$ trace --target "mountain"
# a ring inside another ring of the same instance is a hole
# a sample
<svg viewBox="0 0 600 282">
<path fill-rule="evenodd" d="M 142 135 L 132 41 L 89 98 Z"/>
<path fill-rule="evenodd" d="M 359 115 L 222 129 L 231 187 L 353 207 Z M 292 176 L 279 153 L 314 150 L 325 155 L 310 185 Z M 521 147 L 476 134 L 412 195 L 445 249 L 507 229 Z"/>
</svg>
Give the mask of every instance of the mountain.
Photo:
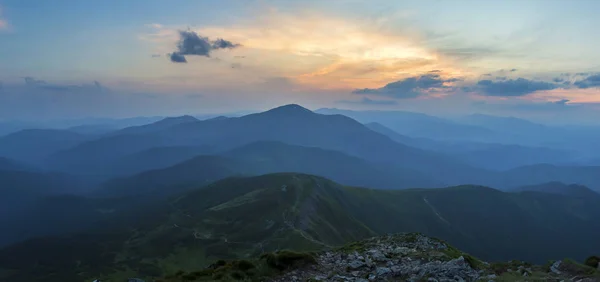
<svg viewBox="0 0 600 282">
<path fill-rule="evenodd" d="M 370 123 L 374 122 L 379 123 L 399 133 L 410 137 L 425 138 L 440 140 L 488 140 L 497 134 L 492 131 L 483 127 L 458 123 L 450 120 L 419 113 L 400 111 L 358 111 L 324 108 L 316 111 L 316 113 L 331 115 L 339 114 L 347 116 L 357 120 L 363 123 Z"/>
<path fill-rule="evenodd" d="M 459 122 L 466 124 L 488 128 L 497 132 L 501 132 L 501 133 L 518 135 L 523 134 L 527 135 L 534 134 L 544 134 L 548 133 L 552 130 L 547 126 L 529 121 L 524 119 L 513 117 L 505 117 L 480 114 L 472 114 L 458 119 Z"/>
<path fill-rule="evenodd" d="M 415 171 L 370 163 L 364 160 L 335 151 L 311 147 L 295 146 L 279 142 L 267 141 L 258 141 L 223 153 L 217 156 L 198 156 L 168 168 L 152 170 L 128 177 L 121 178 L 109 181 L 98 191 L 99 195 L 121 196 L 126 195 L 147 195 L 162 196 L 179 192 L 180 190 L 160 191 L 166 187 L 179 186 L 183 189 L 195 186 L 189 184 L 206 184 L 227 177 L 237 175 L 259 175 L 280 172 L 297 172 L 323 176 L 347 185 L 370 187 L 385 189 L 402 189 L 420 187 L 442 187 L 442 183 L 437 183 Z"/>
<path fill-rule="evenodd" d="M 147 133 L 157 131 L 168 128 L 172 126 L 178 125 L 186 123 L 195 122 L 200 121 L 196 118 L 188 115 L 177 117 L 168 117 L 150 124 L 136 126 L 130 127 L 125 128 L 113 134 L 134 134 Z"/>
<path fill-rule="evenodd" d="M 46 129 L 29 129 L 10 134 L 0 138 L 0 156 L 11 158 L 20 161 L 28 163 L 39 164 L 47 157 L 52 154 L 61 150 L 69 148 L 87 140 L 88 136 L 66 130 Z"/>
<path fill-rule="evenodd" d="M 220 179 L 233 176 L 246 174 L 247 167 L 237 161 L 218 156 L 199 156 L 167 168 L 147 171 L 130 177 L 117 178 L 106 182 L 95 194 L 101 196 L 150 196 L 156 198 L 176 194 L 192 187 L 202 186 Z"/>
<path fill-rule="evenodd" d="M 137 153 L 157 147 L 162 147 L 171 146 L 171 142 L 169 142 L 169 136 L 158 136 L 148 137 L 143 134 L 125 134 L 103 137 L 82 143 L 68 149 L 52 154 L 45 163 L 46 166 L 63 171 L 94 174 L 105 174 L 107 166 L 129 155 Z"/>
<path fill-rule="evenodd" d="M 516 188 L 511 191 L 518 192 L 527 192 L 525 191 L 534 192 L 540 192 L 578 197 L 583 197 L 600 198 L 600 194 L 584 186 L 575 184 L 569 185 L 559 182 L 550 182 L 536 185 L 524 186 Z"/>
<path fill-rule="evenodd" d="M 247 178 L 229 178 L 183 194 L 163 204 L 145 207 L 136 213 L 115 214 L 114 222 L 107 222 L 86 233 L 49 238 L 32 239 L 0 250 L 0 269 L 5 281 L 78 281 L 100 276 L 118 281 L 134 274 L 147 277 L 173 274 L 179 270 L 193 271 L 217 259 L 249 258 L 267 252 L 285 249 L 309 251 L 328 248 L 375 235 L 403 232 L 418 232 L 443 239 L 481 259 L 496 261 L 518 259 L 541 263 L 553 258 L 569 257 L 581 260 L 590 255 L 590 250 L 600 249 L 600 243 L 595 239 L 600 231 L 600 200 L 537 192 L 507 193 L 480 186 L 462 186 L 439 189 L 381 190 L 346 187 L 320 177 L 291 173 L 281 173 Z M 36 263 L 31 263 L 31 257 L 35 253 Z"/>
<path fill-rule="evenodd" d="M 595 267 L 568 259 L 549 262 L 545 265 L 532 265 L 531 263 L 515 260 L 507 262 L 484 262 L 455 248 L 442 240 L 425 236 L 417 233 L 401 233 L 374 237 L 364 240 L 353 242 L 340 248 L 332 248 L 319 252 L 298 252 L 282 251 L 264 254 L 258 257 L 228 261 L 218 261 L 206 268 L 190 272 L 182 271 L 174 275 L 164 277 L 159 281 L 178 282 L 183 280 L 204 281 L 235 281 L 235 280 L 280 282 L 293 281 L 484 281 L 494 279 L 500 281 L 566 281 L 580 279 L 577 281 L 600 281 L 600 271 Z M 599 259 L 591 257 L 593 261 L 585 260 L 591 264 Z"/>
<path fill-rule="evenodd" d="M 521 186 L 538 185 L 536 184 L 551 182 L 559 182 L 571 184 L 579 184 L 590 188 L 596 191 L 600 191 L 600 166 L 559 166 L 544 164 L 525 166 L 513 169 L 500 173 L 497 178 L 495 183 L 495 187 L 515 188 Z"/>
<path fill-rule="evenodd" d="M 400 134 L 378 123 L 370 123 L 365 125 L 373 130 L 389 137 L 393 140 L 420 149 L 444 153 L 470 165 L 490 170 L 506 170 L 516 168 L 522 166 L 544 163 L 549 164 L 562 164 L 573 160 L 576 156 L 575 152 L 571 151 L 538 147 L 531 147 L 516 145 L 461 141 L 443 141 L 424 138 L 411 138 Z"/>
<path fill-rule="evenodd" d="M 67 128 L 68 131 L 75 132 L 80 134 L 99 135 L 105 134 L 110 132 L 113 131 L 120 129 L 120 128 L 115 125 L 105 124 L 88 124 L 84 125 L 80 125 Z"/>
<path fill-rule="evenodd" d="M 0 157 L 0 171 L 28 171 L 33 170 L 35 169 L 31 167 L 20 163 L 16 161 L 6 158 Z"/>
<path fill-rule="evenodd" d="M 449 157 L 400 144 L 383 135 L 369 129 L 353 119 L 340 115 L 323 115 L 314 113 L 297 105 L 287 105 L 261 113 L 252 114 L 237 118 L 221 119 L 182 123 L 157 131 L 140 134 L 124 134 L 97 139 L 80 145 L 52 156 L 53 164 L 57 167 L 73 169 L 94 169 L 93 165 L 117 160 L 118 158 L 154 147 L 169 146 L 190 146 L 209 145 L 222 152 L 257 141 L 279 141 L 287 144 L 335 150 L 376 163 L 380 163 L 415 170 L 446 183 L 463 183 L 466 178 L 475 175 L 484 175 L 486 172 L 463 164 Z"/>
<path fill-rule="evenodd" d="M 402 144 L 413 146 L 419 142 L 416 142 L 417 138 L 413 138 L 406 136 L 402 135 L 387 127 L 379 123 L 375 122 L 371 122 L 365 124 L 366 127 L 376 132 L 384 135 L 389 137 L 393 140 Z"/>
<path fill-rule="evenodd" d="M 22 215 L 35 207 L 38 200 L 51 195 L 69 194 L 82 193 L 87 188 L 86 181 L 67 175 L 55 173 L 45 173 L 26 170 L 0 170 L 0 226 L 3 226 L 3 231 L 0 235 L 0 246 L 19 240 L 25 237 L 16 230 L 12 229 L 15 223 L 22 223 Z"/>
<path fill-rule="evenodd" d="M 317 147 L 325 149 L 338 151 L 376 163 L 384 163 L 416 170 L 426 174 L 436 173 L 436 177 L 445 180 L 449 178 L 460 183 L 458 179 L 479 171 L 445 156 L 421 150 L 397 143 L 385 136 L 372 131 L 353 119 L 340 115 L 323 115 L 314 113 L 297 105 L 287 105 L 261 113 L 248 115 L 240 118 L 184 124 L 170 128 L 164 132 L 172 136 L 198 141 L 219 146 L 225 150 L 237 147 L 257 141 L 277 141 L 289 144 L 310 147 Z"/>
<path fill-rule="evenodd" d="M 214 152 L 214 149 L 210 146 L 169 146 L 167 147 L 155 147 L 139 152 L 127 155 L 109 163 L 106 169 L 107 174 L 112 175 L 130 175 L 140 173 L 144 171 L 160 169 L 172 166 L 176 164 L 200 155 L 206 155 Z"/>
<path fill-rule="evenodd" d="M 573 153 L 569 151 L 539 147 L 529 147 L 517 145 L 489 144 L 486 148 L 478 149 L 474 149 L 470 151 L 454 154 L 451 155 L 468 164 L 479 167 L 492 170 L 506 170 L 516 168 L 522 166 L 542 164 L 561 164 L 573 159 L 574 157 Z"/>
<path fill-rule="evenodd" d="M 400 189 L 420 187 L 442 187 L 442 183 L 436 182 L 415 170 L 389 165 L 381 165 L 336 151 L 323 149 L 315 147 L 308 147 L 291 145 L 280 142 L 268 141 L 259 141 L 228 151 L 221 155 L 246 162 L 258 174 L 265 174 L 279 172 L 296 172 L 326 177 L 340 183 L 347 185 L 369 187 L 383 189 Z"/>
</svg>

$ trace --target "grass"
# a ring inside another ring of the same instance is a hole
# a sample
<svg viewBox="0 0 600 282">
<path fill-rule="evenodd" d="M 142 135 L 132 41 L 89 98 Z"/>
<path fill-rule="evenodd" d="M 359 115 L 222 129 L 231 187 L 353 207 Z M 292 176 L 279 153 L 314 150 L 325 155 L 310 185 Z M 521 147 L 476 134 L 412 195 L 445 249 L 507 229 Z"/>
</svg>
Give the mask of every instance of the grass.
<svg viewBox="0 0 600 282">
<path fill-rule="evenodd" d="M 189 272 L 180 271 L 171 275 L 155 281 L 160 282 L 176 282 L 199 281 L 263 281 L 265 278 L 277 276 L 280 272 L 299 268 L 316 263 L 315 256 L 313 253 L 303 253 L 288 251 L 281 251 L 279 252 L 263 254 L 258 260 L 230 260 L 232 261 L 219 260 L 212 264 L 207 268 L 201 270 Z"/>
</svg>

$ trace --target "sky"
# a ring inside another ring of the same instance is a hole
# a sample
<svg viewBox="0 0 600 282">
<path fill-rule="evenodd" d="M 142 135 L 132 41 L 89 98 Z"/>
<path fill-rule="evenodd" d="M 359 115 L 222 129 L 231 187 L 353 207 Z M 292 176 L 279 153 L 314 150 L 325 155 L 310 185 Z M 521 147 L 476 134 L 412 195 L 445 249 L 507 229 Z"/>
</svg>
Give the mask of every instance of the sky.
<svg viewBox="0 0 600 282">
<path fill-rule="evenodd" d="M 481 113 L 516 116 L 555 122 L 600 123 L 600 39 L 596 30 L 600 20 L 595 14 L 600 8 L 600 0 L 576 0 L 465 1 L 457 0 L 405 1 L 387 0 L 277 1 L 259 0 L 159 0 L 56 0 L 52 1 L 0 0 L 0 119 L 46 119 L 86 117 L 119 117 L 213 113 L 268 109 L 282 104 L 297 103 L 312 109 L 326 107 L 379 110 L 403 110 L 442 115 Z"/>
</svg>

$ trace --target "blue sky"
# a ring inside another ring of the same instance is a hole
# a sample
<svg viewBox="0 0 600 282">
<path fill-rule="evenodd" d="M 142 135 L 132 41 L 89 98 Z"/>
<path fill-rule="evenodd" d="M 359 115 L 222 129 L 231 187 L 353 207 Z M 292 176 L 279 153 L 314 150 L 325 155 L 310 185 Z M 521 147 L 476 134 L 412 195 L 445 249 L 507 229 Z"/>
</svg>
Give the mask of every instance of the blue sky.
<svg viewBox="0 0 600 282">
<path fill-rule="evenodd" d="M 600 1 L 588 0 L 465 1 L 453 0 L 421 1 L 367 1 L 349 0 L 327 1 L 271 1 L 131 0 L 127 1 L 101 0 L 80 1 L 72 0 L 41 1 L 25 0 L 0 0 L 0 119 L 77 117 L 85 115 L 102 116 L 122 116 L 216 112 L 267 108 L 286 103 L 298 103 L 311 107 L 340 107 L 362 109 L 397 109 L 448 114 L 479 112 L 551 119 L 568 117 L 577 121 L 594 120 L 600 101 L 600 51 L 600 36 L 595 36 L 600 20 L 594 13 L 600 9 Z M 218 38 L 232 44 L 213 49 Z M 186 63 L 176 63 L 171 58 L 185 58 Z M 200 44 L 210 47 L 204 52 L 198 52 Z M 189 48 L 178 48 L 178 42 L 185 42 Z"/>
</svg>

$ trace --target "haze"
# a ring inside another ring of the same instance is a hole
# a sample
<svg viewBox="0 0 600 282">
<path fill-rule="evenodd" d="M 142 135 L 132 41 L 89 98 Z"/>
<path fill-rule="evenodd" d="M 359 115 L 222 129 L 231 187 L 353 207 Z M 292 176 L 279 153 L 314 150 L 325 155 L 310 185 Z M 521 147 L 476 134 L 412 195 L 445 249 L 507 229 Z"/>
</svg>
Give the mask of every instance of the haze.
<svg viewBox="0 0 600 282">
<path fill-rule="evenodd" d="M 30 282 L 101 281 L 159 282 L 216 281 L 600 281 L 600 69 L 598 0 L 415 1 L 151 0 L 56 1 L 0 0 L 0 275 L 0 281 Z"/>
</svg>

